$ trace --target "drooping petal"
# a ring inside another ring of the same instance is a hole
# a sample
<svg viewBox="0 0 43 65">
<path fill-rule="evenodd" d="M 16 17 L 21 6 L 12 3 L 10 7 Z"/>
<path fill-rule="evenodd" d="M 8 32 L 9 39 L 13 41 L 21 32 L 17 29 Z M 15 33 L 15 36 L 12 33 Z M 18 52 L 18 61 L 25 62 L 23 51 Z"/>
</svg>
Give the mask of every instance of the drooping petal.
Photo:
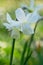
<svg viewBox="0 0 43 65">
<path fill-rule="evenodd" d="M 15 28 L 11 31 L 11 36 L 12 38 L 19 39 L 20 38 L 20 34 L 18 30 Z"/>
<path fill-rule="evenodd" d="M 33 12 L 32 15 L 31 13 L 29 17 L 27 14 L 27 21 L 29 21 L 29 23 L 34 23 L 38 21 L 41 17 L 37 12 Z"/>
<path fill-rule="evenodd" d="M 27 35 L 35 33 L 34 32 L 34 31 L 30 26 L 28 23 L 26 23 L 22 25 L 22 32 Z"/>
<path fill-rule="evenodd" d="M 21 21 L 25 20 L 25 15 L 24 11 L 20 8 L 19 8 L 15 11 L 16 17 L 19 21 Z"/>
<path fill-rule="evenodd" d="M 7 22 L 10 23 L 12 22 L 12 19 L 8 13 L 7 14 Z"/>
<path fill-rule="evenodd" d="M 10 31 L 11 29 L 11 25 L 7 23 L 3 23 L 3 24 L 6 28 L 7 29 Z"/>
</svg>

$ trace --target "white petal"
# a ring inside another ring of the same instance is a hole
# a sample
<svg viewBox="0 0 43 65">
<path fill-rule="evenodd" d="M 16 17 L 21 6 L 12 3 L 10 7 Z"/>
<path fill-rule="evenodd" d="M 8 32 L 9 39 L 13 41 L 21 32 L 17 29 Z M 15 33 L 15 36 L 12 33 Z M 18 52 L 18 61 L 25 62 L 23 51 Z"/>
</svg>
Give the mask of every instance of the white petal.
<svg viewBox="0 0 43 65">
<path fill-rule="evenodd" d="M 16 25 L 17 22 L 16 21 L 11 19 L 10 15 L 7 13 L 7 20 L 9 24 Z"/>
<path fill-rule="evenodd" d="M 15 26 L 19 25 L 19 22 L 14 20 L 12 20 L 12 23 L 9 23 L 13 26 Z"/>
<path fill-rule="evenodd" d="M 34 0 L 30 0 L 30 8 L 33 9 L 34 9 Z"/>
<path fill-rule="evenodd" d="M 27 35 L 32 34 L 34 33 L 33 29 L 30 27 L 28 23 L 26 23 L 22 25 L 22 32 Z"/>
<path fill-rule="evenodd" d="M 10 23 L 12 22 L 12 20 L 9 14 L 7 12 L 7 22 Z"/>
<path fill-rule="evenodd" d="M 3 25 L 7 28 L 5 29 L 11 30 L 11 25 L 7 23 L 3 23 Z"/>
<path fill-rule="evenodd" d="M 38 11 L 42 9 L 43 7 L 43 5 L 37 5 L 35 9 L 35 11 Z"/>
<path fill-rule="evenodd" d="M 30 14 L 27 14 L 26 19 L 28 23 L 29 21 L 29 20 L 31 17 L 32 13 L 28 13 Z"/>
<path fill-rule="evenodd" d="M 33 12 L 30 16 L 30 18 L 28 15 L 27 20 L 28 21 L 30 22 L 28 23 L 34 23 L 38 21 L 41 17 L 37 12 Z"/>
<path fill-rule="evenodd" d="M 11 37 L 17 39 L 21 38 L 20 37 L 20 34 L 18 30 L 14 28 L 11 32 Z"/>
<path fill-rule="evenodd" d="M 21 21 L 25 20 L 25 15 L 24 11 L 20 8 L 19 8 L 15 11 L 16 17 L 19 21 Z"/>
<path fill-rule="evenodd" d="M 17 28 L 19 31 L 21 28 L 21 23 L 18 21 L 12 20 L 12 23 L 10 25 L 13 27 Z"/>
</svg>

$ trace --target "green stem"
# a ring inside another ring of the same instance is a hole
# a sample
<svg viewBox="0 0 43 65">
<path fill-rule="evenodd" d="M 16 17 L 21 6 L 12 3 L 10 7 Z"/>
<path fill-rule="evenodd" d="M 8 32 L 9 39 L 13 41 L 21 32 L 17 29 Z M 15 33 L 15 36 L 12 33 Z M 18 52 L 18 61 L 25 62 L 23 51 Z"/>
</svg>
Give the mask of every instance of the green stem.
<svg viewBox="0 0 43 65">
<path fill-rule="evenodd" d="M 27 56 L 25 60 L 24 65 L 26 65 L 26 63 L 31 56 L 33 52 L 31 50 L 31 53 Z"/>
<path fill-rule="evenodd" d="M 21 58 L 20 65 L 23 65 L 25 54 L 27 48 L 27 44 L 28 40 L 27 40 L 24 46 L 24 47 Z"/>
<path fill-rule="evenodd" d="M 31 38 L 29 43 L 29 46 L 28 46 L 29 47 L 27 53 L 26 59 L 27 60 L 24 65 L 26 64 L 29 58 L 31 57 L 28 58 L 29 54 L 30 47 L 34 38 L 35 32 L 38 24 L 38 25 L 39 21 L 43 20 L 43 17 L 37 21 L 36 25 L 35 25 L 35 28 L 34 28 L 34 34 L 31 35 Z M 27 58 L 28 58 L 28 59 Z"/>
<path fill-rule="evenodd" d="M 13 39 L 12 46 L 12 48 L 10 60 L 10 65 L 12 65 L 13 57 L 14 49 L 15 43 L 15 39 Z"/>
</svg>

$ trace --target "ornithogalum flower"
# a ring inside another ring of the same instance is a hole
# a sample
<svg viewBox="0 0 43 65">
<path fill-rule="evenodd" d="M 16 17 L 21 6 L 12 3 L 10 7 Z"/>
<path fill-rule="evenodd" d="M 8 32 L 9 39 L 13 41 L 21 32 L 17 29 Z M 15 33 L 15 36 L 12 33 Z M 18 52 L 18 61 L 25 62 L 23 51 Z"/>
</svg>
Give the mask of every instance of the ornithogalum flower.
<svg viewBox="0 0 43 65">
<path fill-rule="evenodd" d="M 21 8 L 19 8 L 14 12 L 16 13 L 16 17 L 20 24 L 19 28 L 20 26 L 20 31 L 21 31 L 25 34 L 27 35 L 35 33 L 34 32 L 34 30 L 31 25 L 37 22 L 39 18 L 40 20 L 41 16 L 36 12 L 30 13 L 29 12 L 26 16 L 24 12 Z"/>
<path fill-rule="evenodd" d="M 32 24 L 36 23 L 38 20 L 39 19 L 42 17 L 36 12 L 30 13 L 29 12 L 26 16 L 25 13 L 21 8 L 18 8 L 15 12 L 17 20 L 17 21 L 11 19 L 10 15 L 7 13 L 7 23 L 4 23 L 4 25 L 10 32 L 11 30 L 11 36 L 15 38 L 21 37 L 20 36 L 20 31 L 26 35 L 33 34 L 34 33 L 34 29 L 32 28 Z"/>
</svg>

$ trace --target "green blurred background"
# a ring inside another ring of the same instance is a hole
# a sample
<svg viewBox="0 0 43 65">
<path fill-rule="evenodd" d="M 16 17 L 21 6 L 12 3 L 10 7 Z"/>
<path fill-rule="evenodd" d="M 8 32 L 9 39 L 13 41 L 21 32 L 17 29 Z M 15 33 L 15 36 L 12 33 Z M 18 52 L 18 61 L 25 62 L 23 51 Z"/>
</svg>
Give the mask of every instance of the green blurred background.
<svg viewBox="0 0 43 65">
<path fill-rule="evenodd" d="M 21 4 L 25 4 L 29 6 L 30 3 L 29 2 L 30 2 L 30 0 L 0 0 L 0 65 L 9 65 L 9 61 L 10 61 L 10 52 L 11 52 L 11 47 L 12 47 L 12 38 L 10 37 L 10 32 L 7 31 L 6 28 L 3 26 L 3 22 L 6 22 L 6 14 L 8 12 L 12 18 L 12 19 L 15 19 L 15 11 L 18 7 L 21 7 Z M 34 47 L 35 47 L 36 50 L 34 51 L 34 53 L 32 54 L 32 56 L 28 62 L 29 65 L 43 65 L 43 21 L 40 22 L 38 25 L 36 30 L 36 33 L 34 37 L 34 41 L 33 41 L 33 44 L 32 44 L 33 46 L 32 46 L 32 49 L 34 49 Z M 15 44 L 15 53 L 14 53 L 15 56 L 14 56 L 14 58 L 13 58 L 13 65 L 19 65 L 20 62 L 21 54 L 22 54 L 22 52 L 25 42 L 27 40 L 28 36 L 25 36 L 25 35 L 21 34 L 21 38 L 20 39 L 16 41 L 16 44 Z M 37 5 L 37 4 L 43 4 L 43 0 L 35 0 L 35 4 Z M 43 16 L 43 9 L 40 10 L 39 13 L 41 16 Z M 34 46 L 35 45 L 35 46 Z"/>
</svg>

